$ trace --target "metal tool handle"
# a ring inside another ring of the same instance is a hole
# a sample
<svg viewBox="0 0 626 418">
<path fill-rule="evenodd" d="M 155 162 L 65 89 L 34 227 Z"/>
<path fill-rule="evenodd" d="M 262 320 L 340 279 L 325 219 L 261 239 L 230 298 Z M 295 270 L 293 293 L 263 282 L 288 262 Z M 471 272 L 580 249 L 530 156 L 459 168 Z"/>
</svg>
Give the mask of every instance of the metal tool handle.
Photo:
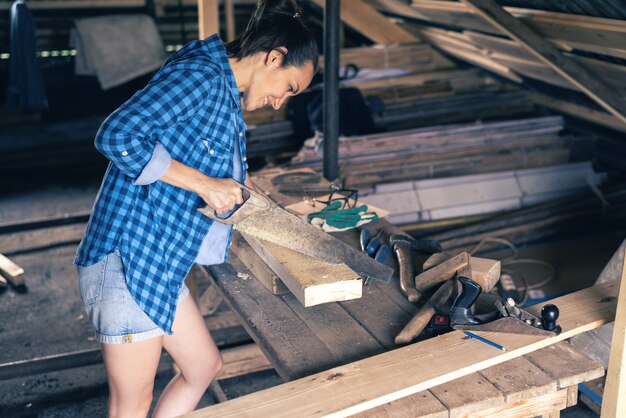
<svg viewBox="0 0 626 418">
<path fill-rule="evenodd" d="M 454 302 L 455 307 L 467 308 L 469 309 L 475 302 L 481 293 L 482 289 L 480 285 L 475 281 L 469 278 L 461 276 L 458 279 L 462 286 L 462 290 Z"/>
<path fill-rule="evenodd" d="M 476 324 L 481 323 L 478 319 L 474 317 L 471 312 L 471 308 L 483 290 L 480 285 L 472 279 L 461 276 L 458 279 L 462 286 L 461 292 L 454 301 L 450 311 L 450 321 L 453 326 L 461 324 L 463 325 Z"/>
</svg>

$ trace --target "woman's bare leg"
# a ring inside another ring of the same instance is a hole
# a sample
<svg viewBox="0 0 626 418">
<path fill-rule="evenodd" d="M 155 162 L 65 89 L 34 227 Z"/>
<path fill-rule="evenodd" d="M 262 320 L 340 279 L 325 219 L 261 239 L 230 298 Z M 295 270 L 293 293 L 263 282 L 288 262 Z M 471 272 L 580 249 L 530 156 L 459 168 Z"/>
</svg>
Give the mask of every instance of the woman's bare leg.
<svg viewBox="0 0 626 418">
<path fill-rule="evenodd" d="M 179 368 L 181 372 L 174 377 L 163 392 L 154 410 L 153 417 L 158 418 L 173 417 L 194 410 L 202 396 L 223 365 L 219 351 L 208 330 L 200 312 L 192 298 L 189 296 L 179 304 L 173 325 L 173 334 L 163 336 L 163 346 L 173 359 Z"/>
<path fill-rule="evenodd" d="M 128 344 L 102 344 L 103 357 L 108 379 L 109 391 L 108 416 L 112 418 L 133 417 L 146 417 L 152 401 L 154 383 L 163 343 L 163 336 L 143 341 L 135 342 Z"/>
</svg>

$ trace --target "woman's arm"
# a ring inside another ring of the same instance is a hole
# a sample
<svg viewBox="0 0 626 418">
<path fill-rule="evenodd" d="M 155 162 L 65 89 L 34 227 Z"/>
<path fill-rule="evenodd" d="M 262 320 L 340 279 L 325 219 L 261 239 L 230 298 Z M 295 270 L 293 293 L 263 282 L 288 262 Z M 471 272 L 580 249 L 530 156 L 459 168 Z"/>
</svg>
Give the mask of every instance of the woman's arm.
<svg viewBox="0 0 626 418">
<path fill-rule="evenodd" d="M 168 169 L 160 180 L 171 185 L 182 188 L 196 193 L 211 207 L 219 214 L 225 213 L 233 209 L 235 205 L 243 203 L 241 189 L 238 183 L 234 179 L 228 178 L 216 178 L 207 176 L 198 170 L 185 165 L 173 159 Z"/>
</svg>

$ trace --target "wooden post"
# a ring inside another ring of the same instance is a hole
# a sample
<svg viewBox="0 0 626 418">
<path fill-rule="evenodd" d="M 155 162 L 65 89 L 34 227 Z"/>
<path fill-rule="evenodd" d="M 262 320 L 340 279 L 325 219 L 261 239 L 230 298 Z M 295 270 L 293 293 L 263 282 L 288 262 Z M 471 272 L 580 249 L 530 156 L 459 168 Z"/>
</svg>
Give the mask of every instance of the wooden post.
<svg viewBox="0 0 626 418">
<path fill-rule="evenodd" d="M 620 416 L 619 411 L 626 412 L 626 372 L 624 350 L 626 338 L 626 253 L 622 269 L 621 280 L 616 312 L 616 317 L 612 339 L 611 348 L 601 411 L 601 418 L 611 418 Z"/>
<path fill-rule="evenodd" d="M 236 35 L 235 26 L 234 0 L 225 0 L 224 4 L 226 21 L 226 39 L 228 43 L 234 40 Z"/>
<path fill-rule="evenodd" d="M 215 33 L 219 33 L 219 0 L 198 0 L 199 39 L 203 39 Z"/>
<path fill-rule="evenodd" d="M 565 79 L 574 85 L 608 111 L 622 121 L 626 123 L 626 101 L 613 89 L 607 86 L 585 68 L 575 61 L 564 55 L 555 47 L 519 20 L 514 17 L 493 0 L 462 0 L 492 25 L 518 42 Z"/>
</svg>

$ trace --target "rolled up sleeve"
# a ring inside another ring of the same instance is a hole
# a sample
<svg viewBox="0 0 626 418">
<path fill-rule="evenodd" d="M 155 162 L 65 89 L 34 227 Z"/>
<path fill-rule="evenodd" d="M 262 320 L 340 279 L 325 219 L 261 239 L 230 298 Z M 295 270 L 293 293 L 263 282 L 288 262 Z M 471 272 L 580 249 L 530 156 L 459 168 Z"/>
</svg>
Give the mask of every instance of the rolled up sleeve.
<svg viewBox="0 0 626 418">
<path fill-rule="evenodd" d="M 171 161 L 169 153 L 161 146 L 157 149 L 157 144 L 164 131 L 194 115 L 200 108 L 208 96 L 211 81 L 200 71 L 187 71 L 172 71 L 158 76 L 108 117 L 100 128 L 95 140 L 95 147 L 103 154 L 118 168 L 138 185 L 148 184 L 160 178 L 167 170 Z M 160 176 L 155 178 L 160 172 Z"/>
<path fill-rule="evenodd" d="M 151 159 L 144 167 L 141 173 L 133 183 L 135 185 L 147 185 L 153 183 L 162 177 L 166 173 L 170 166 L 171 162 L 171 157 L 169 153 L 160 143 L 156 143 Z"/>
</svg>

